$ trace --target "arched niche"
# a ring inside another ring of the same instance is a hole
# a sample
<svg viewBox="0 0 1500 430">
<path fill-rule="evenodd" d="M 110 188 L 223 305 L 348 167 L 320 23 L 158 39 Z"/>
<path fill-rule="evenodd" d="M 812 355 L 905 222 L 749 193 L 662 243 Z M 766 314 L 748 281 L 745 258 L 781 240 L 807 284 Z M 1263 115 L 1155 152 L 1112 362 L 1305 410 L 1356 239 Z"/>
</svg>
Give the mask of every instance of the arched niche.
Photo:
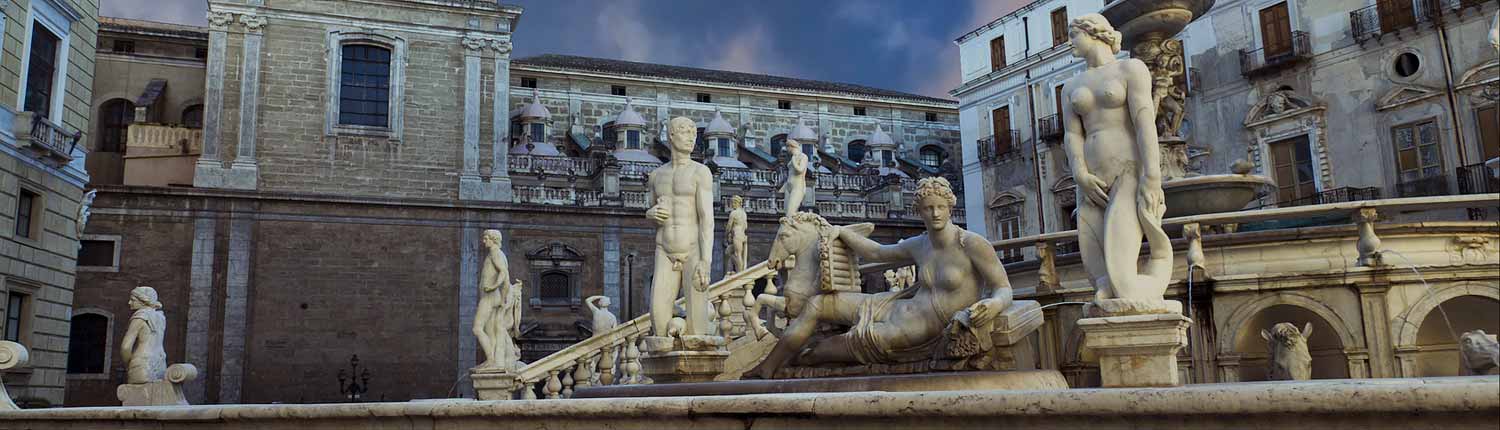
<svg viewBox="0 0 1500 430">
<path fill-rule="evenodd" d="M 1464 333 L 1478 329 L 1490 334 L 1500 333 L 1500 302 L 1492 298 L 1475 295 L 1463 295 L 1443 301 L 1424 317 L 1417 328 L 1414 348 L 1409 348 L 1402 354 L 1403 362 L 1409 361 L 1415 377 L 1446 376 L 1459 376 L 1467 373 L 1461 369 L 1457 339 Z"/>
<path fill-rule="evenodd" d="M 1341 340 L 1336 328 L 1316 312 L 1296 305 L 1286 304 L 1277 304 L 1262 309 L 1235 328 L 1235 343 L 1233 353 L 1240 355 L 1239 381 L 1266 381 L 1269 370 L 1269 344 L 1261 335 L 1261 330 L 1268 330 L 1278 323 L 1290 323 L 1301 329 L 1311 324 L 1313 333 L 1307 340 L 1308 349 L 1312 359 L 1312 379 L 1341 379 L 1349 377 L 1349 368 L 1344 350 L 1348 346 Z"/>
<path fill-rule="evenodd" d="M 1218 338 L 1217 350 L 1221 358 L 1239 356 L 1238 364 L 1227 366 L 1221 362 L 1222 378 L 1235 378 L 1243 376 L 1240 371 L 1229 367 L 1260 367 L 1263 375 L 1265 363 L 1264 357 L 1240 356 L 1240 345 L 1250 342 L 1265 342 L 1260 336 L 1260 329 L 1271 327 L 1278 322 L 1290 322 L 1301 327 L 1308 322 L 1314 322 L 1314 339 L 1319 338 L 1323 335 L 1332 335 L 1345 352 L 1341 352 L 1344 361 L 1344 376 L 1358 378 L 1367 377 L 1367 365 L 1363 356 L 1350 357 L 1347 351 L 1358 351 L 1364 348 L 1365 343 L 1358 315 L 1343 318 L 1324 302 L 1327 298 L 1317 298 L 1301 292 L 1281 292 L 1261 296 L 1240 305 L 1216 323 L 1221 334 Z M 1326 358 L 1320 361 L 1319 354 L 1310 350 L 1314 359 L 1313 378 L 1326 378 L 1335 371 L 1326 369 Z M 1267 316 L 1262 317 L 1263 310 L 1282 305 L 1288 305 L 1312 313 L 1322 324 L 1305 314 L 1280 308 Z M 1299 319 L 1265 322 L 1265 319 L 1291 318 L 1300 315 Z M 1265 345 L 1261 345 L 1259 351 L 1264 351 Z M 1321 364 L 1326 370 L 1320 371 Z M 1252 371 L 1248 376 L 1256 376 Z"/>
</svg>

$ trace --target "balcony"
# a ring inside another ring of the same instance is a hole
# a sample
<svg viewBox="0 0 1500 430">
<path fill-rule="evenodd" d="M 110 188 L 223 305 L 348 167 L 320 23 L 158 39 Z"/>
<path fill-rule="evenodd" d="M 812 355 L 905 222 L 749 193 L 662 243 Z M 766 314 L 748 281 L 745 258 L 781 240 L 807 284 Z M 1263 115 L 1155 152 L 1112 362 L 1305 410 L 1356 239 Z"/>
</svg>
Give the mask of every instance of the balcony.
<svg viewBox="0 0 1500 430">
<path fill-rule="evenodd" d="M 1019 156 L 1021 143 L 1019 130 L 1005 130 L 993 136 L 978 139 L 976 143 L 980 162 L 987 164 Z"/>
<path fill-rule="evenodd" d="M 595 164 L 592 159 L 561 156 L 511 155 L 508 160 L 510 174 L 532 174 L 540 177 L 551 176 L 588 176 L 594 174 Z"/>
<path fill-rule="evenodd" d="M 1441 21 L 1444 16 L 1451 14 L 1462 14 L 1465 9 L 1479 6 L 1489 0 L 1378 0 L 1376 4 L 1350 12 L 1351 30 L 1352 35 L 1360 44 L 1371 39 L 1379 40 L 1386 35 L 1398 35 L 1405 30 L 1414 30 L 1422 23 Z"/>
<path fill-rule="evenodd" d="M 1450 195 L 1449 184 L 1447 175 L 1440 174 L 1410 181 L 1400 182 L 1395 185 L 1396 193 L 1398 197 L 1418 197 Z"/>
<path fill-rule="evenodd" d="M 773 170 L 742 168 L 719 168 L 719 182 L 722 185 L 753 186 L 766 187 L 779 185 L 781 175 L 779 171 Z"/>
<path fill-rule="evenodd" d="M 203 133 L 201 129 L 172 125 L 133 123 L 128 126 L 124 158 L 123 184 L 153 186 L 193 185 L 196 160 L 202 149 Z"/>
<path fill-rule="evenodd" d="M 24 111 L 16 113 L 13 125 L 19 146 L 30 151 L 37 157 L 51 162 L 58 166 L 69 163 L 73 160 L 73 153 L 82 135 L 81 132 L 68 133 L 61 125 L 54 124 L 47 119 L 32 112 Z"/>
<path fill-rule="evenodd" d="M 1242 75 L 1248 79 L 1273 73 L 1299 64 L 1311 58 L 1311 49 L 1309 35 L 1302 31 L 1292 31 L 1290 35 L 1290 44 L 1286 46 L 1275 46 L 1252 50 L 1240 50 L 1240 58 Z"/>
<path fill-rule="evenodd" d="M 1482 163 L 1457 168 L 1457 181 L 1459 194 L 1473 194 L 1500 193 L 1500 164 L 1486 165 Z"/>
<path fill-rule="evenodd" d="M 1064 134 L 1062 117 L 1058 114 L 1048 116 L 1044 117 L 1038 120 L 1038 134 L 1040 139 L 1046 142 L 1060 142 Z"/>
<path fill-rule="evenodd" d="M 1289 207 L 1336 203 L 1358 201 L 1377 200 L 1381 198 L 1380 189 L 1373 187 L 1341 187 L 1305 197 L 1277 203 L 1277 207 Z"/>
<path fill-rule="evenodd" d="M 816 173 L 816 189 L 822 190 L 843 191 L 862 191 L 874 188 L 881 184 L 881 177 L 873 175 L 829 173 Z"/>
</svg>

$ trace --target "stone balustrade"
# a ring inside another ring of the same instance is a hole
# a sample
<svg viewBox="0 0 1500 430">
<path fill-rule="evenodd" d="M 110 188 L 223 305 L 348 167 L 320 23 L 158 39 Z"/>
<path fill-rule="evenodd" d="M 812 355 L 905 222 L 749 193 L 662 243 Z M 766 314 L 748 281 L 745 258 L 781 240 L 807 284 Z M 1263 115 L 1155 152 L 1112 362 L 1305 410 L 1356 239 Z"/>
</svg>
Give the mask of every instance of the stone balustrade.
<svg viewBox="0 0 1500 430">
<path fill-rule="evenodd" d="M 513 174 L 528 174 L 542 176 L 588 176 L 593 174 L 597 167 L 595 162 L 590 158 L 558 156 L 522 155 L 514 154 L 509 156 L 509 171 Z"/>
<path fill-rule="evenodd" d="M 194 155 L 200 153 L 202 149 L 203 135 L 202 129 L 173 125 L 135 123 L 128 125 L 126 156 Z"/>
<path fill-rule="evenodd" d="M 660 166 L 660 163 L 641 162 L 631 161 L 620 161 L 618 164 L 620 169 L 619 176 L 622 181 L 637 181 L 643 183 L 648 179 L 650 173 Z"/>
<path fill-rule="evenodd" d="M 719 171 L 719 184 L 724 185 L 753 186 L 766 187 L 779 185 L 782 176 L 780 171 L 772 170 L 741 168 L 721 168 Z"/>
<path fill-rule="evenodd" d="M 816 179 L 816 188 L 822 190 L 847 191 L 863 191 L 878 187 L 881 183 L 881 177 L 872 175 L 845 174 L 837 173 L 818 173 Z"/>
<path fill-rule="evenodd" d="M 513 203 L 520 203 L 556 205 L 601 206 L 603 201 L 601 192 L 592 190 L 581 190 L 574 188 L 539 186 L 518 186 L 514 188 Z"/>
<path fill-rule="evenodd" d="M 36 156 L 60 164 L 65 164 L 74 159 L 74 150 L 83 150 L 78 145 L 82 132 L 67 132 L 63 126 L 53 123 L 49 119 L 28 111 L 16 112 L 14 117 L 13 128 L 18 141 L 18 146 L 31 152 Z"/>
</svg>

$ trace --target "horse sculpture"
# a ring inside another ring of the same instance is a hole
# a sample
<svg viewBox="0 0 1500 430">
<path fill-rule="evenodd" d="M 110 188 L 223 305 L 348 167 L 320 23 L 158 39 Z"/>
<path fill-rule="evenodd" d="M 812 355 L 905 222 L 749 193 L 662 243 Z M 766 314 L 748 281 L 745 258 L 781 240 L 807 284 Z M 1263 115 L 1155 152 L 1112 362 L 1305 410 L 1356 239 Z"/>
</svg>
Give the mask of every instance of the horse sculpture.
<svg viewBox="0 0 1500 430">
<path fill-rule="evenodd" d="M 1500 368 L 1500 345 L 1495 334 L 1488 334 L 1481 330 L 1474 330 L 1463 334 L 1460 341 L 1460 356 L 1462 367 L 1470 375 L 1484 375 L 1494 373 Z"/>
<path fill-rule="evenodd" d="M 1311 378 L 1311 358 L 1306 341 L 1313 331 L 1310 322 L 1300 332 L 1292 323 L 1276 323 L 1270 330 L 1262 330 L 1261 335 L 1268 343 L 1268 350 L 1270 354 L 1268 380 L 1307 380 Z"/>
<path fill-rule="evenodd" d="M 776 235 L 767 262 L 773 270 L 787 269 L 786 276 L 780 297 L 771 292 L 757 295 L 753 308 L 746 314 L 759 339 L 767 333 L 758 315 L 761 307 L 768 307 L 789 318 L 795 318 L 800 314 L 808 299 L 823 292 L 844 291 L 861 292 L 861 278 L 855 259 L 837 239 L 837 229 L 820 216 L 805 211 L 781 218 L 781 226 Z M 875 227 L 871 222 L 841 227 L 867 236 Z"/>
</svg>

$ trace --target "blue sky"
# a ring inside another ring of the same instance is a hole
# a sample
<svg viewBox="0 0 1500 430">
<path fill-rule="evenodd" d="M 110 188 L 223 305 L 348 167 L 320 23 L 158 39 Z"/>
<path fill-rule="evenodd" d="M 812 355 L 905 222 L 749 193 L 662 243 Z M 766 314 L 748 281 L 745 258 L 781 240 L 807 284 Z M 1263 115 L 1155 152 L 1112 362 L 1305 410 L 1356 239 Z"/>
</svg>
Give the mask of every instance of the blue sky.
<svg viewBox="0 0 1500 430">
<path fill-rule="evenodd" d="M 515 56 L 557 53 L 690 66 L 845 82 L 947 98 L 946 92 L 959 84 L 958 54 L 952 39 L 1030 1 L 1026 0 L 945 0 L 924 2 L 888 0 L 769 0 L 747 1 L 632 0 L 512 0 L 526 9 L 514 37 Z M 101 0 L 101 15 L 198 25 L 204 25 L 204 0 Z"/>
</svg>

